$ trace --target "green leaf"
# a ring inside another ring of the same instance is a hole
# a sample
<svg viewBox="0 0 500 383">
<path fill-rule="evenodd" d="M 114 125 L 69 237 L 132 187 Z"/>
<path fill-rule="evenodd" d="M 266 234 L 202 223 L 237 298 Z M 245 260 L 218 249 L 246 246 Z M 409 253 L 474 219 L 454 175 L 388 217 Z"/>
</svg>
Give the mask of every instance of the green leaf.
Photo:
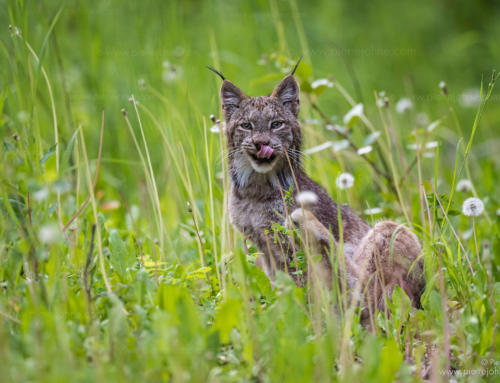
<svg viewBox="0 0 500 383">
<path fill-rule="evenodd" d="M 438 319 L 440 319 L 442 315 L 442 306 L 441 295 L 436 291 L 434 290 L 430 292 L 429 299 L 429 306 L 430 310 L 434 316 Z"/>
<path fill-rule="evenodd" d="M 207 276 L 205 275 L 211 271 L 211 267 L 202 267 L 187 274 L 186 279 L 203 279 Z"/>
<path fill-rule="evenodd" d="M 381 355 L 380 365 L 381 371 L 381 381 L 386 382 L 392 382 L 396 380 L 396 374 L 398 371 L 403 360 L 402 355 L 395 340 L 391 337 L 386 343 L 385 347 L 382 348 Z"/>
<path fill-rule="evenodd" d="M 58 202 L 57 202 L 51 206 L 50 207 L 48 211 L 48 215 L 51 215 L 56 209 L 58 205 Z"/>
<path fill-rule="evenodd" d="M 214 330 L 219 332 L 220 339 L 223 344 L 229 342 L 229 335 L 233 328 L 237 326 L 241 319 L 242 303 L 241 299 L 229 299 L 224 302 L 220 308 L 216 313 L 214 322 L 213 329 Z"/>
<path fill-rule="evenodd" d="M 55 152 L 57 145 L 57 143 L 56 143 L 51 147 L 49 149 L 40 160 L 39 163 L 41 165 L 43 165 Z"/>
<path fill-rule="evenodd" d="M 62 157 L 61 164 L 62 173 L 65 173 L 69 164 L 71 155 L 77 135 L 77 134 L 79 130 L 78 128 L 73 134 L 64 152 Z"/>
<path fill-rule="evenodd" d="M 269 279 L 263 271 L 258 267 L 254 265 L 249 265 L 249 272 L 251 276 L 254 280 L 260 292 L 263 296 L 268 297 L 272 295 L 272 290 L 271 285 Z"/>
<path fill-rule="evenodd" d="M 3 122 L 2 118 L 3 114 L 3 109 L 6 96 L 6 92 L 5 91 L 2 91 L 1 95 L 0 93 L 0 126 L 2 126 L 4 122 Z"/>
<path fill-rule="evenodd" d="M 132 267 L 136 260 L 135 256 L 130 252 L 122 239 L 116 230 L 112 230 L 109 237 L 109 240 L 111 248 L 110 261 L 113 267 L 116 271 L 121 277 L 127 277 L 127 268 Z"/>
</svg>

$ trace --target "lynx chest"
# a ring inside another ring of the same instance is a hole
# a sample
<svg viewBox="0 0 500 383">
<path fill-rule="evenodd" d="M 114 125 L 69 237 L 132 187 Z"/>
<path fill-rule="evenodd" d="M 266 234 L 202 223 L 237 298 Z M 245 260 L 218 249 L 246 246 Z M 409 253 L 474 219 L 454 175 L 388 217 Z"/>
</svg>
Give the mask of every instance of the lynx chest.
<svg viewBox="0 0 500 383">
<path fill-rule="evenodd" d="M 232 224 L 243 234 L 251 237 L 256 234 L 260 234 L 271 227 L 273 222 L 284 222 L 284 209 L 283 202 L 280 197 L 268 199 L 247 199 L 239 196 L 232 192 L 229 199 L 230 219 Z"/>
</svg>

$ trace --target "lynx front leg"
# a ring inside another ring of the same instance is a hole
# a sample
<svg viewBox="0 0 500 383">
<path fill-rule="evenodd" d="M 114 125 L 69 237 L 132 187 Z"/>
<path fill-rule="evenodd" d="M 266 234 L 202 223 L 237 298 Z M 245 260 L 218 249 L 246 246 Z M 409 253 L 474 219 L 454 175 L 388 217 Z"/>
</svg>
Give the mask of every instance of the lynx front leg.
<svg viewBox="0 0 500 383">
<path fill-rule="evenodd" d="M 276 271 L 287 271 L 288 256 L 289 250 L 287 244 L 276 243 L 272 233 L 266 233 L 266 229 L 261 229 L 258 233 L 254 234 L 251 238 L 263 254 L 261 256 L 257 257 L 256 264 L 268 277 L 272 284 L 274 284 Z"/>
<path fill-rule="evenodd" d="M 329 257 L 331 253 L 336 254 L 337 246 L 335 239 L 331 237 L 330 233 L 326 227 L 321 223 L 311 211 L 301 208 L 297 208 L 291 215 L 292 220 L 301 227 L 305 241 L 313 251 L 322 255 L 322 259 L 318 264 L 317 272 L 323 282 L 330 288 L 332 285 L 332 280 L 333 272 L 331 263 Z M 352 289 L 358 279 L 356 267 L 349 256 L 344 256 L 345 268 L 343 263 L 339 263 L 340 267 L 339 271 L 340 281 L 344 281 L 344 275 L 348 290 Z"/>
</svg>

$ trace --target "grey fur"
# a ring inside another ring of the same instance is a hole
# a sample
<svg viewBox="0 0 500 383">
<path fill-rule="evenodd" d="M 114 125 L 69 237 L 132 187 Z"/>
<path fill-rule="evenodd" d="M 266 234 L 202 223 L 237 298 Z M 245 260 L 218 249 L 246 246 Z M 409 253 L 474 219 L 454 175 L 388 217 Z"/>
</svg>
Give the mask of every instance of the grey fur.
<svg viewBox="0 0 500 383">
<path fill-rule="evenodd" d="M 331 280 L 332 269 L 327 255 L 329 248 L 339 240 L 338 211 L 339 205 L 333 201 L 321 187 L 307 176 L 301 167 L 301 130 L 298 118 L 300 106 L 298 84 L 292 75 L 287 75 L 268 97 L 248 97 L 241 90 L 228 80 L 223 81 L 221 92 L 222 107 L 226 122 L 226 136 L 229 155 L 229 172 L 231 180 L 230 209 L 231 222 L 245 237 L 249 238 L 266 255 L 259 263 L 270 279 L 274 279 L 276 269 L 283 270 L 291 260 L 290 248 L 284 249 L 274 242 L 271 234 L 266 234 L 273 222 L 282 222 L 286 213 L 280 190 L 287 190 L 293 184 L 293 193 L 306 190 L 314 192 L 319 199 L 311 209 L 311 234 L 321 244 L 323 273 Z M 420 252 L 420 246 L 414 234 L 404 227 L 398 229 L 401 233 L 393 247 L 400 253 L 396 255 L 397 262 L 387 262 L 388 250 L 387 238 L 393 234 L 396 224 L 387 221 L 377 225 L 373 229 L 347 206 L 340 205 L 345 254 L 348 264 L 345 271 L 348 278 L 348 288 L 353 289 L 357 281 L 361 281 L 362 288 L 369 286 L 370 275 L 382 272 L 384 286 L 391 290 L 396 283 L 403 286 L 417 306 L 423 286 L 423 278 L 421 260 L 410 276 L 407 271 Z M 270 161 L 259 161 L 255 156 L 262 144 L 275 149 Z M 370 285 L 377 293 L 368 302 L 378 302 L 383 300 L 378 287 Z M 296 221 L 303 224 L 305 215 L 298 211 L 295 215 Z M 376 253 L 384 257 L 381 267 L 376 268 Z M 328 243 L 329 230 L 333 235 L 335 243 Z M 292 202 L 291 212 L 299 208 L 296 202 Z M 272 122 L 278 122 L 273 128 Z"/>
</svg>

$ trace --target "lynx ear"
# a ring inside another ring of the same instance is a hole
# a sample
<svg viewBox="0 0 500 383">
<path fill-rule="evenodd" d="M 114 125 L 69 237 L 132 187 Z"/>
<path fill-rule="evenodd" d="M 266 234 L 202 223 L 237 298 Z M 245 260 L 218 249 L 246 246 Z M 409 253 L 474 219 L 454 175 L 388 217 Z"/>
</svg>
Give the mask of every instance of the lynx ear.
<svg viewBox="0 0 500 383">
<path fill-rule="evenodd" d="M 225 119 L 229 121 L 232 115 L 237 108 L 239 108 L 241 102 L 248 97 L 235 85 L 228 80 L 224 80 L 221 88 L 220 95 L 222 103 L 222 107 Z"/>
<path fill-rule="evenodd" d="M 287 76 L 286 76 L 274 90 L 272 96 L 277 98 L 281 101 L 285 108 L 289 109 L 294 115 L 296 117 L 298 116 L 300 103 L 299 98 L 299 86 L 292 74 Z"/>
</svg>

